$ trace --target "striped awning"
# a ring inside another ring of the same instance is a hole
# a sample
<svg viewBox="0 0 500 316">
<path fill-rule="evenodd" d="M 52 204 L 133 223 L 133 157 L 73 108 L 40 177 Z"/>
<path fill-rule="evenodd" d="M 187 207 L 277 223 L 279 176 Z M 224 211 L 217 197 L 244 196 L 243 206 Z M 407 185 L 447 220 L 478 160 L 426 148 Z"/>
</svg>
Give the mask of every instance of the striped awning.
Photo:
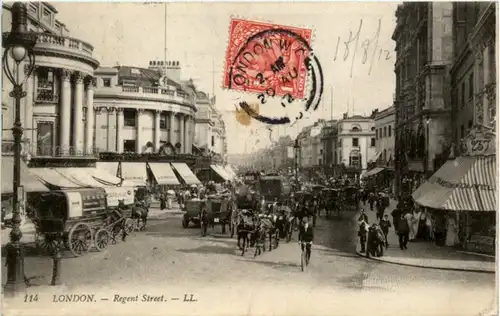
<svg viewBox="0 0 500 316">
<path fill-rule="evenodd" d="M 412 195 L 416 203 L 426 207 L 455 211 L 496 211 L 496 156 L 474 157 L 466 156 L 464 157 L 459 157 L 454 160 L 449 160 L 427 181 L 420 186 Z"/>
</svg>

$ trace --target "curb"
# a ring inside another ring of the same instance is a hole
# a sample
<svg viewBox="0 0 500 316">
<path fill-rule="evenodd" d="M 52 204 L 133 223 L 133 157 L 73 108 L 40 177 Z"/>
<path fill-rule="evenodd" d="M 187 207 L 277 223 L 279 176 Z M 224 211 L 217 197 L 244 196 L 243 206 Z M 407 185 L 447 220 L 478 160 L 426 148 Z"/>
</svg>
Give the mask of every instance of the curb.
<svg viewBox="0 0 500 316">
<path fill-rule="evenodd" d="M 397 262 L 386 260 L 376 257 L 371 257 L 373 256 L 368 257 L 367 258 L 365 254 L 363 254 L 356 250 L 356 254 L 361 257 L 370 260 L 378 261 L 379 262 L 398 265 L 405 266 L 415 267 L 427 269 L 443 270 L 452 271 L 473 272 L 480 273 L 484 273 L 495 274 L 495 271 L 485 270 L 472 269 L 456 268 L 442 267 L 434 266 L 422 265 Z"/>
</svg>

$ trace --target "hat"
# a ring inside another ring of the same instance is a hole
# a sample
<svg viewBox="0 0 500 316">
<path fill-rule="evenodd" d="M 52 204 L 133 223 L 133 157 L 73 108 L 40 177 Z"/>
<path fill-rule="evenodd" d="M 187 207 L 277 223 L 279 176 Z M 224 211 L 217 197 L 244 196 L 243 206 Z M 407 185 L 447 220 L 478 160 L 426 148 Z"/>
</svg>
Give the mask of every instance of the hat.
<svg viewBox="0 0 500 316">
<path fill-rule="evenodd" d="M 306 217 L 305 216 L 302 220 L 303 223 L 307 223 L 308 222 L 308 218 Z"/>
</svg>

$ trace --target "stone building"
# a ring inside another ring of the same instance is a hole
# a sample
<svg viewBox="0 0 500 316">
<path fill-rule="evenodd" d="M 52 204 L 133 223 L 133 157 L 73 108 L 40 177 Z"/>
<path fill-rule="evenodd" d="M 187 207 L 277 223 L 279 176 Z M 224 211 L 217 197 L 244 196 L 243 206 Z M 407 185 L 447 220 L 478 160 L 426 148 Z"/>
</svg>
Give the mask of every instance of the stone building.
<svg viewBox="0 0 500 316">
<path fill-rule="evenodd" d="M 95 59 L 92 45 L 81 40 L 69 37 L 69 32 L 64 23 L 56 19 L 57 11 L 51 4 L 45 2 L 28 2 L 28 30 L 37 33 L 38 37 L 34 50 L 35 58 L 35 70 L 25 83 L 24 88 L 27 94 L 22 100 L 21 111 L 21 119 L 24 130 L 23 141 L 23 152 L 25 156 L 36 157 L 42 157 L 80 155 L 90 154 L 92 150 L 89 128 L 85 127 L 84 123 L 88 118 L 84 109 L 93 104 L 94 82 L 94 70 L 99 66 L 99 62 Z M 13 87 L 2 72 L 3 77 L 2 86 L 2 123 L 4 129 L 12 128 L 14 120 L 14 99 L 9 97 L 9 92 Z M 2 3 L 2 30 L 10 30 L 12 20 L 10 10 L 12 3 Z M 12 150 L 12 132 L 3 130 L 2 135 L 2 145 L 4 153 Z"/>
<path fill-rule="evenodd" d="M 345 114 L 343 119 L 338 122 L 337 144 L 336 146 L 337 154 L 336 152 L 337 160 L 335 164 L 344 166 L 351 169 L 355 169 L 357 174 L 361 174 L 362 172 L 367 170 L 368 161 L 373 159 L 376 155 L 375 144 L 375 128 L 373 118 L 356 115 L 349 117 Z"/>
<path fill-rule="evenodd" d="M 95 71 L 96 81 L 96 89 L 94 95 L 94 115 L 87 114 L 86 126 L 95 126 L 95 147 L 100 151 L 121 153 L 126 152 L 132 152 L 139 153 L 164 151 L 168 153 L 191 153 L 194 139 L 196 106 L 195 97 L 188 87 L 182 83 L 171 79 L 170 73 L 166 74 L 154 69 L 126 66 L 117 66 L 110 68 L 100 68 Z"/>
<path fill-rule="evenodd" d="M 396 9 L 397 24 L 392 37 L 396 44 L 396 52 L 397 58 L 395 63 L 396 85 L 395 101 L 396 115 L 395 121 L 396 139 L 396 170 L 397 188 L 403 182 L 408 183 L 410 187 L 416 188 L 425 178 L 439 167 L 451 144 L 452 133 L 450 112 L 451 108 L 450 72 L 453 55 L 453 4 L 449 2 L 405 2 Z"/>
<path fill-rule="evenodd" d="M 394 131 L 395 123 L 395 108 L 396 107 L 392 106 L 388 108 L 381 111 L 377 111 L 374 118 L 375 122 L 375 133 L 376 153 L 376 157 L 375 161 L 378 166 L 388 167 L 390 163 L 394 161 L 394 157 L 395 135 Z"/>
<path fill-rule="evenodd" d="M 496 55 L 495 51 L 496 29 L 496 2 L 455 2 L 453 6 L 453 15 L 454 31 L 453 35 L 454 43 L 454 56 L 451 71 L 452 101 L 451 114 L 453 125 L 453 142 L 458 145 L 461 139 L 467 135 L 470 128 L 477 124 L 481 124 L 490 127 L 494 127 L 496 118 Z"/>
</svg>

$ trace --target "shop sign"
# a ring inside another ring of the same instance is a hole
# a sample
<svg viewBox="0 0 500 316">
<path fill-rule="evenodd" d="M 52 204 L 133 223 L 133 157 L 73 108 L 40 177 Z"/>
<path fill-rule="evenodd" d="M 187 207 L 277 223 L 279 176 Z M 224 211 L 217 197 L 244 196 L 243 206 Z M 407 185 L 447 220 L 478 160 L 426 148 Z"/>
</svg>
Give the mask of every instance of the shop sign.
<svg viewBox="0 0 500 316">
<path fill-rule="evenodd" d="M 482 126 L 475 126 L 469 133 L 466 138 L 463 139 L 461 143 L 461 154 L 465 156 L 480 156 L 495 155 L 495 134 L 491 130 L 486 127 Z"/>
</svg>

